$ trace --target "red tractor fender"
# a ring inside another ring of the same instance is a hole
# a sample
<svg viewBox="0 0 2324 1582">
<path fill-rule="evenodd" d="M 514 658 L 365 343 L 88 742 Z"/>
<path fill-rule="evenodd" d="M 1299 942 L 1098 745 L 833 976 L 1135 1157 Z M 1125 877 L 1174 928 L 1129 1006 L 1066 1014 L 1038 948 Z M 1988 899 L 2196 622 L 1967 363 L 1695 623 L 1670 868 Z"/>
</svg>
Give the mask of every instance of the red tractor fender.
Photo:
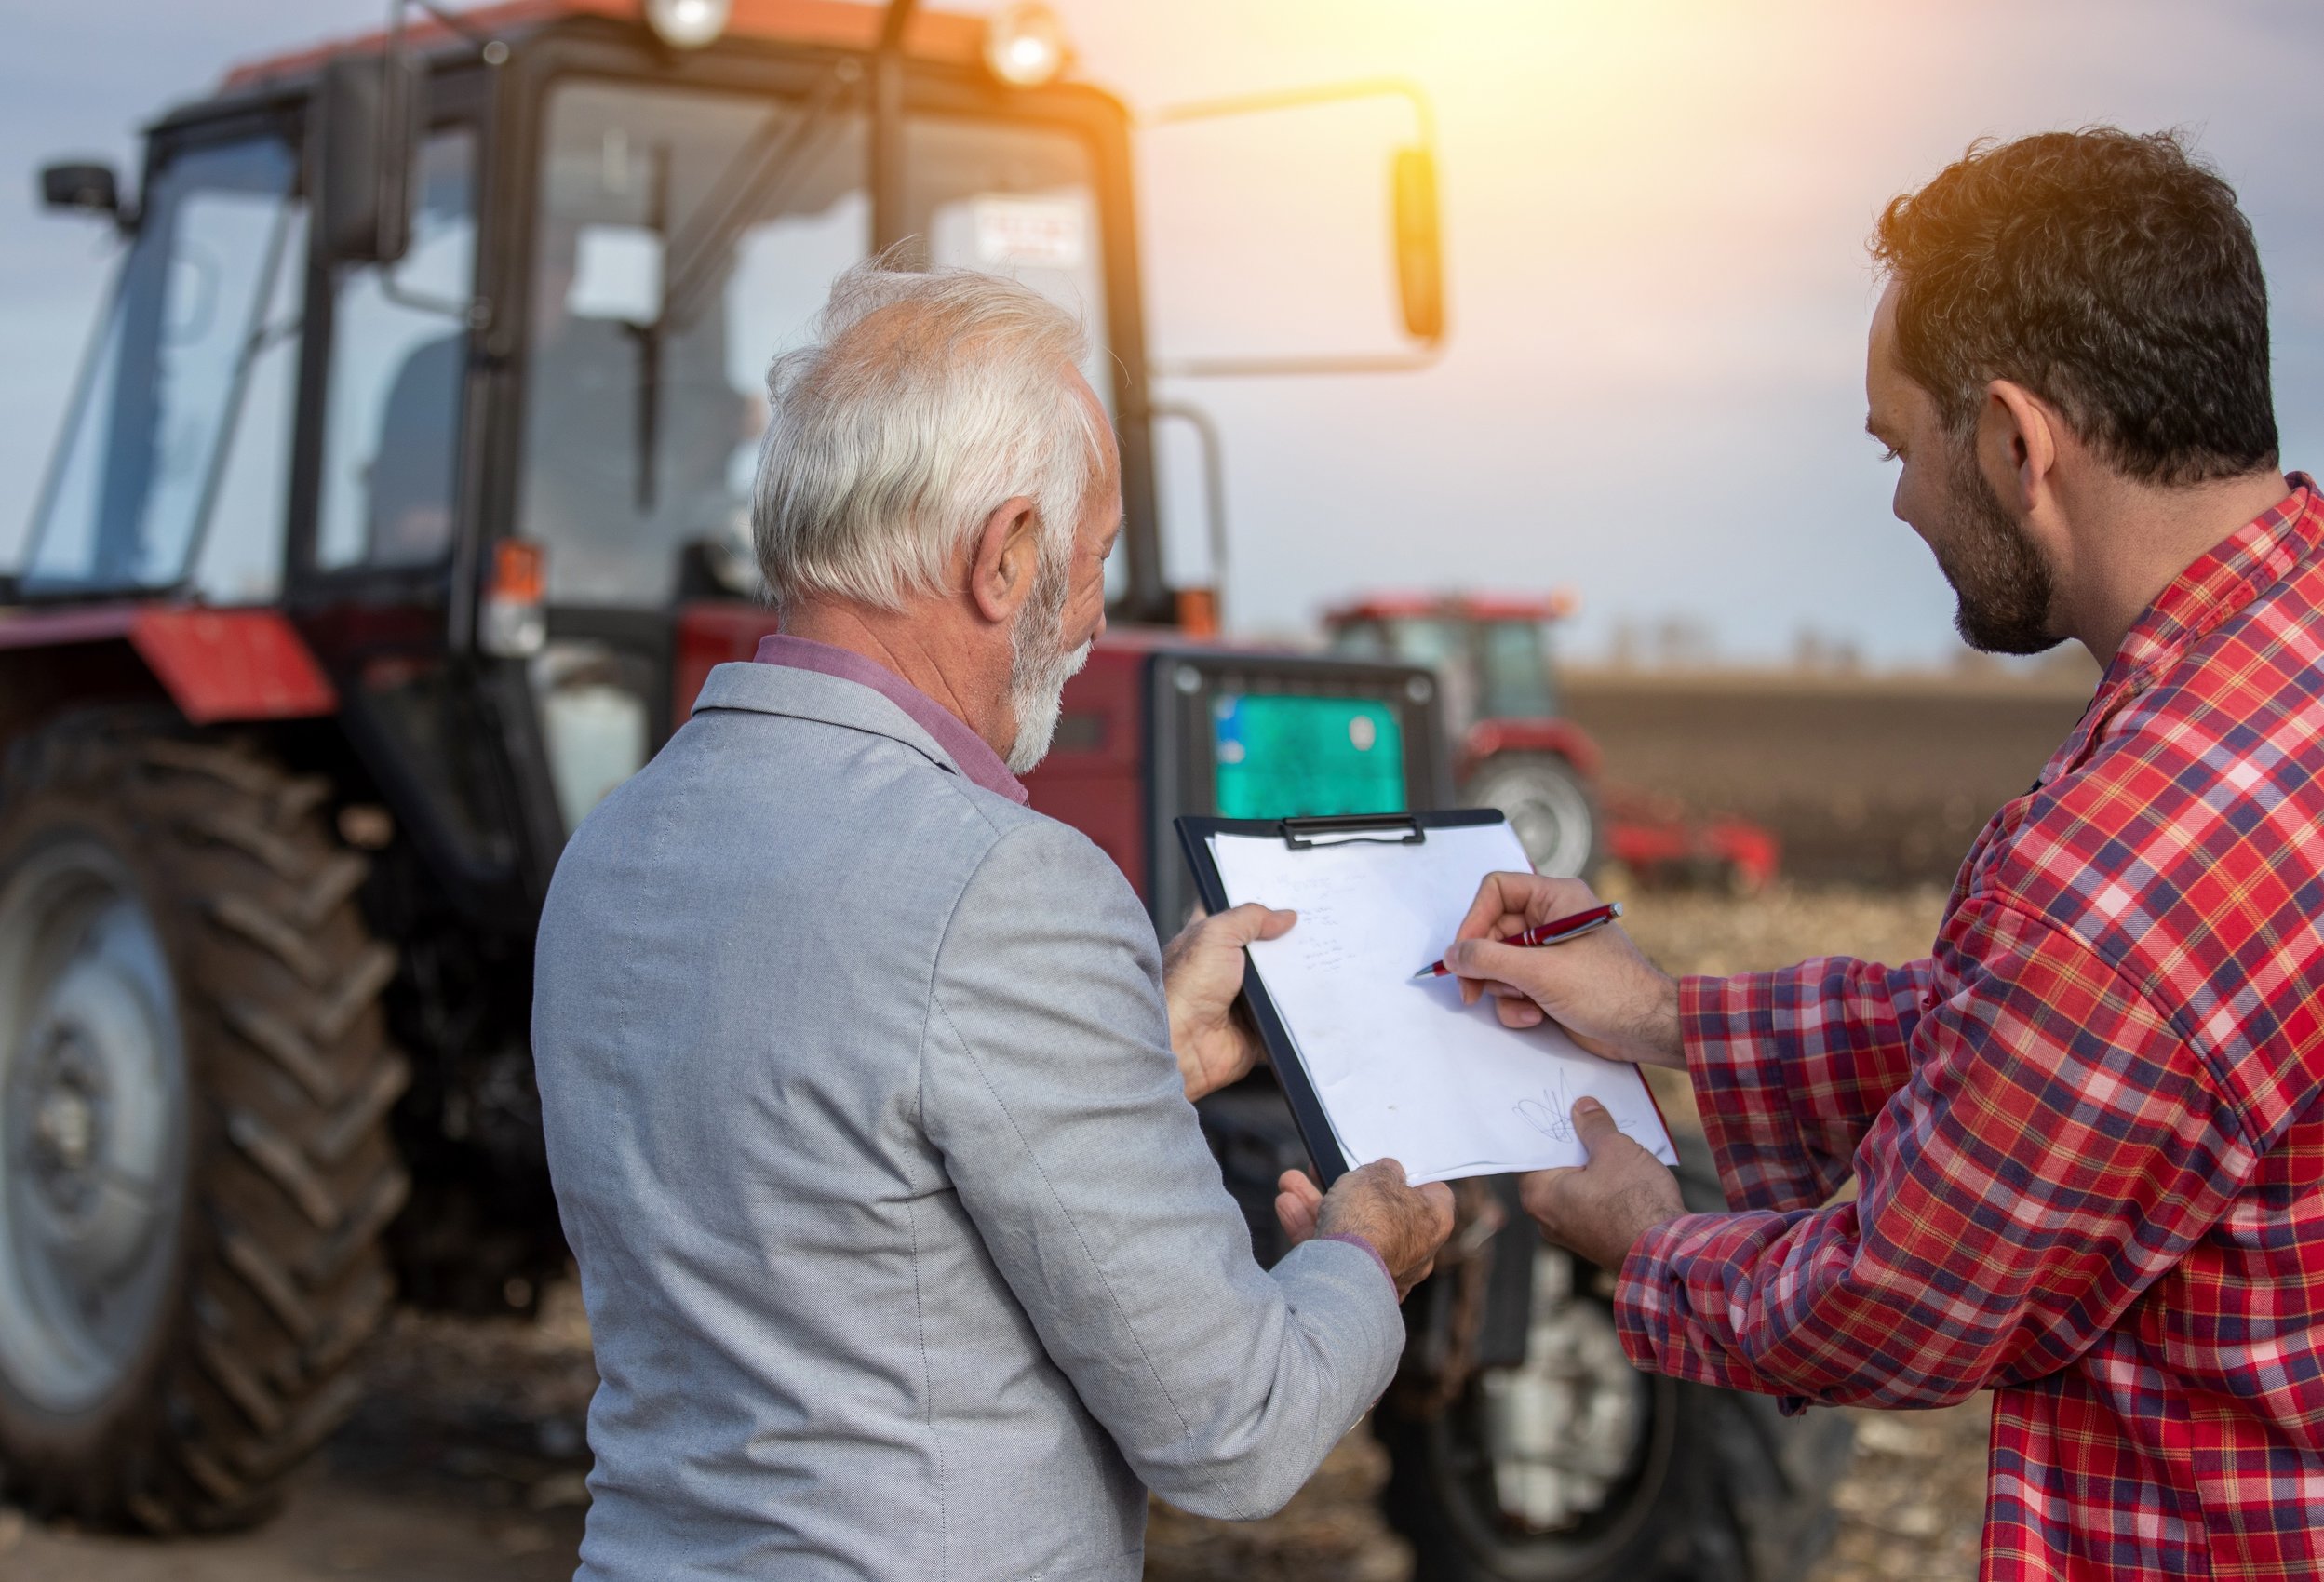
<svg viewBox="0 0 2324 1582">
<path fill-rule="evenodd" d="M 1463 783 L 1489 758 L 1510 752 L 1546 752 L 1565 757 L 1586 782 L 1596 780 L 1602 757 L 1596 743 L 1573 721 L 1560 717 L 1539 718 L 1494 718 L 1481 721 L 1471 729 L 1461 745 L 1456 776 Z"/>
<path fill-rule="evenodd" d="M 199 725 L 328 716 L 338 709 L 338 694 L 304 641 L 281 611 L 269 609 L 211 610 L 151 603 L 125 603 L 46 610 L 20 610 L 0 615 L 0 658 L 8 690 L 34 707 L 143 691 L 141 682 L 156 683 L 190 723 Z"/>
<path fill-rule="evenodd" d="M 762 638 L 778 631 L 778 618 L 772 609 L 739 601 L 704 600 L 680 605 L 676 623 L 676 644 L 672 675 L 672 729 L 686 722 L 711 670 L 721 664 L 752 660 Z"/>
<path fill-rule="evenodd" d="M 1735 888 L 1745 893 L 1757 893 L 1773 882 L 1780 866 L 1780 841 L 1772 830 L 1737 817 L 1715 819 L 1705 832 L 1707 841 L 1716 855 L 1728 865 Z"/>
</svg>

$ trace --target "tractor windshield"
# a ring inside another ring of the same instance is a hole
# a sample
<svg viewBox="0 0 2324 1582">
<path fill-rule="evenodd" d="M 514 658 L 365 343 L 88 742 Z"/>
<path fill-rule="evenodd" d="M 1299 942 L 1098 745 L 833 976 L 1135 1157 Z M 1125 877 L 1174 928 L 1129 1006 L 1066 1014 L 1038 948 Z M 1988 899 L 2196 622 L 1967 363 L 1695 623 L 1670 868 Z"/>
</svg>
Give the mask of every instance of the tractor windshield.
<svg viewBox="0 0 2324 1582">
<path fill-rule="evenodd" d="M 867 253 L 870 229 L 863 115 L 764 97 L 571 77 L 554 87 L 547 102 L 534 250 L 518 533 L 544 546 L 551 605 L 643 608 L 665 606 L 682 588 L 690 557 L 731 589 L 748 578 L 746 509 L 756 441 L 767 420 L 765 376 L 772 356 L 801 341 L 835 275 Z M 924 238 L 934 261 L 1009 272 L 1077 311 L 1092 334 L 1091 383 L 1110 402 L 1094 154 L 1072 132 L 1041 126 L 923 114 L 907 125 L 907 229 Z"/>
<path fill-rule="evenodd" d="M 50 593 L 146 591 L 184 584 L 220 602 L 266 597 L 279 574 L 279 537 L 302 221 L 294 195 L 296 156 L 277 136 L 160 151 L 148 182 L 144 210 L 78 390 L 59 454 L 35 512 L 23 585 Z"/>
</svg>

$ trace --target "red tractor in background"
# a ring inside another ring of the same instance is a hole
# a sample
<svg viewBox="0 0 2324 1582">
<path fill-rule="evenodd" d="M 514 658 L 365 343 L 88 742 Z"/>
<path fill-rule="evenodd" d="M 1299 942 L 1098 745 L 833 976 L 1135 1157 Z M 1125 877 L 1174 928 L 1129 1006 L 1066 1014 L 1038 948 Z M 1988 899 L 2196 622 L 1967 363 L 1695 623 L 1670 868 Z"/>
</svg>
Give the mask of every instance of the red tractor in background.
<svg viewBox="0 0 2324 1582">
<path fill-rule="evenodd" d="M 1601 758 L 1597 745 L 1562 714 L 1547 642 L 1548 627 L 1573 609 L 1569 597 L 1377 595 L 1327 611 L 1323 620 L 1336 652 L 1428 665 L 1439 675 L 1454 747 L 1456 785 L 1467 804 L 1498 807 L 1507 814 L 1538 872 L 1562 877 L 1592 876 L 1605 854 L 1601 815 L 1594 786 Z"/>
<path fill-rule="evenodd" d="M 1125 521 L 1106 638 L 1072 689 L 1032 798 L 1109 851 L 1170 932 L 1190 901 L 1170 838 L 1175 815 L 1382 812 L 1444 805 L 1452 793 L 1435 677 L 1405 662 L 1238 650 L 1191 637 L 1162 575 L 1151 428 L 1175 411 L 1150 389 L 1128 112 L 1102 90 L 1067 81 L 1055 16 L 1015 4 L 987 19 L 817 0 L 522 0 L 415 19 L 396 0 L 387 31 L 248 65 L 149 124 L 141 181 L 82 162 L 41 173 L 48 206 L 109 221 L 124 247 L 20 564 L 0 588 L 0 1501 L 163 1535 L 257 1522 L 362 1394 L 351 1362 L 393 1304 L 522 1312 L 566 1267 L 526 1041 L 537 909 L 568 832 L 682 722 L 706 670 L 772 631 L 747 544 L 747 487 L 765 368 L 851 262 L 915 235 L 934 261 L 1007 271 L 1082 310 L 1122 448 Z M 1846 1426 L 1780 1424 L 1770 1402 L 1638 1375 L 1623 1360 L 1601 1281 L 1536 1239 L 1505 1181 L 1466 1186 L 1466 1234 L 1405 1308 L 1413 1342 L 1377 1426 L 1395 1465 L 1385 1500 L 1432 1578 L 1789 1577 L 1813 1555 Z M 1203 1103 L 1202 1119 L 1265 1260 L 1279 1254 L 1271 1183 L 1302 1151 L 1265 1073 Z M 1432 157 L 1424 141 L 1390 159 L 1392 299 L 1417 346 L 1443 335 Z M 1206 372 L 1332 372 L 1213 362 Z"/>
<path fill-rule="evenodd" d="M 1563 591 L 1543 597 L 1471 595 L 1376 595 L 1327 610 L 1323 621 L 1334 650 L 1345 655 L 1427 665 L 1438 675 L 1453 748 L 1453 771 L 1460 802 L 1504 811 L 1538 872 L 1564 877 L 1594 877 L 1609 860 L 1644 886 L 1711 885 L 1740 893 L 1755 892 L 1773 880 L 1780 862 L 1780 845 L 1772 831 L 1728 815 L 1696 821 L 1672 798 L 1602 782 L 1600 748 L 1585 731 L 1564 716 L 1549 629 L 1575 610 L 1574 597 Z"/>
</svg>

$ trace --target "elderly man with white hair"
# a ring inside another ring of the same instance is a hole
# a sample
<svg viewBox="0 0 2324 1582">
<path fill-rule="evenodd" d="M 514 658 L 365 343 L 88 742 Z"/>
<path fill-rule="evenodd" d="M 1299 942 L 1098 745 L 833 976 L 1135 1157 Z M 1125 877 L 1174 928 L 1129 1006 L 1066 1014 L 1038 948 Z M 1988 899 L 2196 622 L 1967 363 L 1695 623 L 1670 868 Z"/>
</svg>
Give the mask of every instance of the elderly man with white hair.
<svg viewBox="0 0 2324 1582">
<path fill-rule="evenodd" d="M 1085 348 L 1072 318 L 1019 284 L 965 272 L 907 273 L 866 263 L 840 278 L 812 345 L 777 359 L 755 503 L 758 551 L 784 627 L 750 663 L 719 666 L 666 748 L 584 823 L 561 860 L 539 931 L 533 1039 L 554 1184 L 582 1278 L 602 1380 L 588 1417 L 595 1466 L 582 1577 L 1137 1578 L 1147 1488 L 1198 1513 L 1247 1518 L 1278 1508 L 1387 1386 L 1404 1342 L 1398 1303 L 1451 1228 L 1447 1190 L 1408 1187 L 1391 1160 L 1346 1175 L 1321 1202 L 1291 1182 L 1277 1207 L 1298 1246 L 1263 1272 L 1188 1101 L 1249 1069 L 1255 1052 L 1229 1016 L 1243 943 L 1294 925 L 1289 916 L 1246 907 L 1194 926 L 1163 954 L 1122 875 L 1080 833 L 1031 811 L 1016 778 L 1045 752 L 1065 685 L 1103 627 L 1103 564 L 1121 523 L 1117 452 L 1105 413 L 1076 367 Z"/>
</svg>

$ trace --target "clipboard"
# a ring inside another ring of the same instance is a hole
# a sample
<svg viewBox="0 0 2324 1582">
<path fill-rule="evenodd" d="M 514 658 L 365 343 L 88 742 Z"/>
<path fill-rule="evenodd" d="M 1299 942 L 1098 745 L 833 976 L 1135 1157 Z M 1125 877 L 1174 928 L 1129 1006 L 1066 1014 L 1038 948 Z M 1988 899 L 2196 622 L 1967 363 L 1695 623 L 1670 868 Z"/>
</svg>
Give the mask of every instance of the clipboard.
<svg viewBox="0 0 2324 1582">
<path fill-rule="evenodd" d="M 1505 814 L 1495 809 L 1463 809 L 1415 813 L 1339 815 L 1255 820 L 1181 815 L 1174 821 L 1203 907 L 1214 915 L 1229 908 L 1229 901 L 1209 841 L 1214 835 L 1280 838 L 1292 851 L 1350 843 L 1423 844 L 1430 830 L 1506 824 Z M 1326 1191 L 1350 1168 L 1311 1079 L 1256 967 L 1246 956 L 1243 991 L 1322 1187 Z"/>
</svg>

